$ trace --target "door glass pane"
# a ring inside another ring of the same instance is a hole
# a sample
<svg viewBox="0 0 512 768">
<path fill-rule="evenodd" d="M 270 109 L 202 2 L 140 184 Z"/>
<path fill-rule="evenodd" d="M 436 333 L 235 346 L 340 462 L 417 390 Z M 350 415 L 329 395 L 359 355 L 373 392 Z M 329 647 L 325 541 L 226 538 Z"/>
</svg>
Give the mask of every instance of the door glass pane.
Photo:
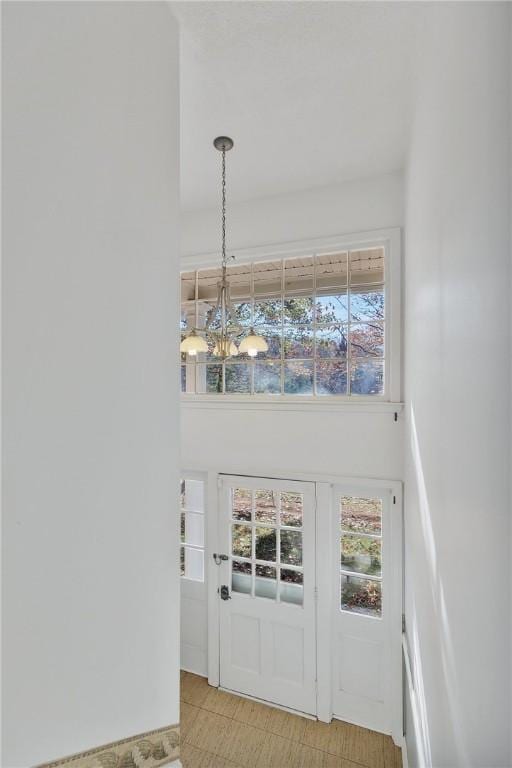
<svg viewBox="0 0 512 768">
<path fill-rule="evenodd" d="M 276 561 L 276 528 L 270 528 L 256 527 L 256 559 L 274 562 Z"/>
<path fill-rule="evenodd" d="M 232 554 L 244 557 L 252 557 L 252 527 L 245 525 L 232 525 Z"/>
<path fill-rule="evenodd" d="M 281 530 L 280 535 L 281 542 L 280 549 L 280 558 L 282 563 L 294 565 L 302 565 L 302 533 L 300 532 L 287 530 Z"/>
<path fill-rule="evenodd" d="M 247 594 L 251 594 L 252 580 L 252 567 L 251 563 L 241 562 L 236 560 L 232 560 L 232 591 Z"/>
<path fill-rule="evenodd" d="M 184 554 L 184 571 L 183 575 L 187 578 L 194 580 L 203 581 L 204 575 L 204 555 L 202 550 L 184 546 L 182 550 Z"/>
<path fill-rule="evenodd" d="M 382 528 L 382 500 L 377 498 L 349 497 L 343 497 L 340 501 L 341 523 L 342 530 L 347 531 L 353 531 L 359 533 L 381 534 Z"/>
<path fill-rule="evenodd" d="M 272 524 L 276 524 L 276 495 L 273 491 L 261 490 L 257 490 L 255 493 L 255 518 L 258 522 L 262 522 Z"/>
<path fill-rule="evenodd" d="M 380 617 L 382 613 L 382 589 L 381 582 L 376 580 L 371 580 L 345 574 L 341 574 L 341 597 L 340 606 L 342 610 L 365 615 Z"/>
<path fill-rule="evenodd" d="M 184 541 L 188 544 L 200 547 L 204 547 L 204 517 L 202 513 L 186 512 L 185 515 L 185 536 Z"/>
<path fill-rule="evenodd" d="M 358 573 L 377 576 L 381 577 L 381 539 L 367 536 L 362 536 L 346 534 L 341 537 L 341 568 L 345 571 L 350 571 Z"/>
<path fill-rule="evenodd" d="M 232 514 L 233 519 L 240 520 L 251 521 L 252 492 L 250 490 L 242 489 L 233 489 Z"/>
<path fill-rule="evenodd" d="M 255 595 L 258 597 L 263 597 L 275 600 L 277 592 L 277 581 L 276 568 L 274 567 L 257 564 L 255 566 Z"/>
<path fill-rule="evenodd" d="M 303 497 L 301 493 L 286 492 L 280 494 L 281 502 L 281 508 L 280 521 L 281 525 L 285 526 L 302 527 L 302 522 L 303 509 L 302 507 Z"/>
<path fill-rule="evenodd" d="M 280 568 L 280 600 L 283 602 L 291 603 L 299 605 L 303 605 L 303 573 L 295 570 Z"/>
<path fill-rule="evenodd" d="M 182 508 L 188 511 L 200 512 L 204 512 L 204 483 L 201 481 L 186 479 L 181 482 L 181 494 Z"/>
</svg>

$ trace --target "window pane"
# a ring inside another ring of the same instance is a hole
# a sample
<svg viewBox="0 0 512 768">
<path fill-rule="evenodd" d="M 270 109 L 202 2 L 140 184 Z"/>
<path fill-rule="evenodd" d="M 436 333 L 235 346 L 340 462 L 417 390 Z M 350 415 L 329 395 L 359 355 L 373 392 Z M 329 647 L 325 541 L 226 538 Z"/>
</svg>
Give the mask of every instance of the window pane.
<svg viewBox="0 0 512 768">
<path fill-rule="evenodd" d="M 225 391 L 231 393 L 236 393 L 249 394 L 251 391 L 251 366 L 247 363 L 227 363 L 225 366 Z"/>
<path fill-rule="evenodd" d="M 242 489 L 233 489 L 232 510 L 232 515 L 233 519 L 240 520 L 251 521 L 252 493 L 250 490 Z"/>
<path fill-rule="evenodd" d="M 303 576 L 302 572 L 282 568 L 280 571 L 280 601 L 300 605 L 303 605 Z"/>
<path fill-rule="evenodd" d="M 204 547 L 204 517 L 202 513 L 186 512 L 185 515 L 185 536 L 184 540 L 187 544 L 199 547 Z"/>
<path fill-rule="evenodd" d="M 313 275 L 314 271 L 314 257 L 299 257 L 285 260 L 285 291 L 313 291 L 314 281 Z"/>
<path fill-rule="evenodd" d="M 185 365 L 181 365 L 181 392 L 186 392 L 186 385 L 187 369 Z"/>
<path fill-rule="evenodd" d="M 181 480 L 181 503 L 183 508 L 189 511 L 202 512 L 204 511 L 204 483 L 201 481 L 189 479 Z"/>
<path fill-rule="evenodd" d="M 365 320 L 383 320 L 385 315 L 385 310 L 384 287 L 379 287 L 368 291 L 362 290 L 359 291 L 351 290 L 350 299 L 350 313 L 352 321 Z"/>
<path fill-rule="evenodd" d="M 184 543 L 185 541 L 185 513 L 181 511 L 180 530 L 180 534 L 181 542 Z"/>
<path fill-rule="evenodd" d="M 184 577 L 195 580 L 200 581 L 204 580 L 204 555 L 203 550 L 195 549 L 184 546 L 182 549 L 184 553 Z"/>
<path fill-rule="evenodd" d="M 191 272 L 183 272 L 181 275 L 181 302 L 189 301 L 193 301 L 195 298 L 195 272 L 193 271 Z"/>
<path fill-rule="evenodd" d="M 334 254 L 327 254 L 321 255 L 316 258 L 316 282 L 317 290 L 322 289 L 347 285 L 347 253 L 336 253 Z"/>
<path fill-rule="evenodd" d="M 282 302 L 281 298 L 276 298 L 272 299 L 255 301 L 254 306 L 254 324 L 257 325 L 276 326 L 280 327 L 282 320 Z"/>
<path fill-rule="evenodd" d="M 283 315 L 285 324 L 307 324 L 313 322 L 313 313 L 314 305 L 312 296 L 306 296 L 304 297 L 285 297 L 284 302 L 284 311 Z"/>
<path fill-rule="evenodd" d="M 255 517 L 256 521 L 276 525 L 276 500 L 274 492 L 265 490 L 257 490 L 255 493 Z"/>
<path fill-rule="evenodd" d="M 347 366 L 345 361 L 341 360 L 318 360 L 316 366 L 316 395 L 346 395 L 347 391 Z"/>
<path fill-rule="evenodd" d="M 282 492 L 280 496 L 281 500 L 281 504 L 280 521 L 281 525 L 297 527 L 302 527 L 303 509 L 303 497 L 301 493 L 287 492 Z"/>
<path fill-rule="evenodd" d="M 250 526 L 242 525 L 235 525 L 232 526 L 232 554 L 242 557 L 252 557 L 252 529 Z"/>
<path fill-rule="evenodd" d="M 280 293 L 282 289 L 282 262 L 280 260 L 271 262 L 259 262 L 253 264 L 254 295 L 269 295 L 275 293 Z"/>
<path fill-rule="evenodd" d="M 348 326 L 344 325 L 335 325 L 325 327 L 317 328 L 316 333 L 316 354 L 320 357 L 345 357 L 347 352 L 348 344 Z"/>
<path fill-rule="evenodd" d="M 341 293 L 321 295 L 317 295 L 316 300 L 316 318 L 317 322 L 321 323 L 348 322 L 348 300 L 346 291 Z"/>
<path fill-rule="evenodd" d="M 235 314 L 234 321 L 235 323 L 245 327 L 251 325 L 252 321 L 251 307 L 251 303 L 246 301 L 247 302 L 233 302 L 233 307 Z"/>
<path fill-rule="evenodd" d="M 277 581 L 276 568 L 269 566 L 265 566 L 257 564 L 255 566 L 255 595 L 258 597 L 262 597 L 275 600 L 277 592 Z"/>
<path fill-rule="evenodd" d="M 350 329 L 350 334 L 351 354 L 355 357 L 381 357 L 384 353 L 384 331 L 383 324 L 378 321 L 373 323 L 367 323 L 351 324 Z"/>
<path fill-rule="evenodd" d="M 215 269 L 198 270 L 198 289 L 197 298 L 200 300 L 208 300 L 208 303 L 215 303 L 218 291 L 217 286 L 221 278 L 221 271 L 220 267 Z"/>
<path fill-rule="evenodd" d="M 342 574 L 341 577 L 341 595 L 340 606 L 342 610 L 348 611 L 361 614 L 380 617 L 382 612 L 382 591 L 380 582 Z"/>
<path fill-rule="evenodd" d="M 266 528 L 258 527 L 256 530 L 256 559 L 272 562 L 276 562 L 276 529 L 272 528 Z"/>
<path fill-rule="evenodd" d="M 251 283 L 251 264 L 240 264 L 242 265 L 230 266 L 227 269 L 227 276 L 229 281 L 231 297 L 235 299 L 242 297 L 246 298 L 250 297 Z"/>
<path fill-rule="evenodd" d="M 249 563 L 241 562 L 236 560 L 232 560 L 232 591 L 245 594 L 251 594 L 252 578 L 252 565 Z"/>
<path fill-rule="evenodd" d="M 382 360 L 353 360 L 351 367 L 351 393 L 364 395 L 383 394 L 384 388 L 384 365 Z"/>
<path fill-rule="evenodd" d="M 209 393 L 222 393 L 223 389 L 223 379 L 222 364 L 197 364 L 196 369 L 196 393 L 206 392 Z"/>
<path fill-rule="evenodd" d="M 180 570 L 181 576 L 184 576 L 185 572 L 185 555 L 184 548 L 182 545 L 180 548 Z"/>
<path fill-rule="evenodd" d="M 280 535 L 280 558 L 282 563 L 299 566 L 302 565 L 302 533 L 297 531 L 281 530 Z"/>
<path fill-rule="evenodd" d="M 258 326 L 256 330 L 258 334 L 264 337 L 268 345 L 268 350 L 265 352 L 258 352 L 257 358 L 258 360 L 271 359 L 279 359 L 281 356 L 281 330 L 274 327 L 268 327 Z"/>
<path fill-rule="evenodd" d="M 382 283 L 384 280 L 384 249 L 380 247 L 355 251 L 350 252 L 350 281 L 351 285 L 361 285 L 375 283 Z"/>
<path fill-rule="evenodd" d="M 347 531 L 353 531 L 359 533 L 368 533 L 381 535 L 382 529 L 382 500 L 378 499 L 358 497 L 343 497 L 340 501 L 341 525 L 342 530 Z"/>
<path fill-rule="evenodd" d="M 313 330 L 309 327 L 285 327 L 283 331 L 283 349 L 285 358 L 307 358 L 313 356 Z"/>
<path fill-rule="evenodd" d="M 280 394 L 281 390 L 281 366 L 280 362 L 276 363 L 264 363 L 256 362 L 254 366 L 254 393 Z"/>
<path fill-rule="evenodd" d="M 341 539 L 341 569 L 364 574 L 376 576 L 381 576 L 381 539 L 355 535 L 345 534 Z"/>
<path fill-rule="evenodd" d="M 313 365 L 312 361 L 297 361 L 295 362 L 286 362 L 284 368 L 284 390 L 286 394 L 309 395 L 313 394 Z"/>
</svg>

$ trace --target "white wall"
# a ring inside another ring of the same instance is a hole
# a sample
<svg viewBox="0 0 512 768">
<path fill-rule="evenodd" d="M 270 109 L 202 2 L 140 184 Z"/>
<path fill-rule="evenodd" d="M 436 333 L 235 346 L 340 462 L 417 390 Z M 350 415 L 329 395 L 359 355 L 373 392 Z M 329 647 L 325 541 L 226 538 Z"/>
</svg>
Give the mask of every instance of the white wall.
<svg viewBox="0 0 512 768">
<path fill-rule="evenodd" d="M 398 226 L 403 225 L 403 179 L 401 173 L 397 173 L 333 186 L 315 188 L 294 194 L 264 198 L 231 205 L 229 198 L 229 165 L 237 162 L 236 147 L 227 158 L 228 170 L 228 228 L 227 239 L 228 251 L 236 253 L 236 249 L 337 235 Z M 184 211 L 182 227 L 182 253 L 186 256 L 220 250 L 219 212 L 218 208 L 198 211 Z"/>
<path fill-rule="evenodd" d="M 178 43 L 176 26 L 166 3 L 3 3 L 3 257 L 4 471 L 3 566 L 3 766 L 28 766 L 178 721 L 178 530 L 171 512 L 177 503 L 178 422 L 176 356 L 178 241 Z"/>
<path fill-rule="evenodd" d="M 430 4 L 425 21 L 425 40 L 417 86 L 417 101 L 406 187 L 405 350 L 407 430 L 406 435 L 406 625 L 415 686 L 411 696 L 418 712 L 417 722 L 408 722 L 409 765 L 498 767 L 512 765 L 509 738 L 510 715 L 510 350 L 509 149 L 510 5 L 503 3 Z"/>
<path fill-rule="evenodd" d="M 276 408 L 255 411 L 224 404 L 207 408 L 188 405 L 182 407 L 181 430 L 182 465 L 185 469 L 208 470 L 265 476 L 310 473 L 389 479 L 402 478 L 403 450 L 401 419 L 395 423 L 393 412 L 367 413 L 354 406 L 352 410 L 340 412 L 325 408 L 321 410 L 304 408 L 292 411 Z M 228 250 L 237 249 L 400 226 L 403 222 L 402 177 L 398 173 L 381 177 L 284 196 L 231 205 L 228 209 Z M 219 246 L 219 211 L 186 212 L 183 218 L 182 251 L 185 256 L 216 251 Z M 188 647 L 190 643 L 182 643 L 183 665 L 201 674 L 205 673 L 206 648 L 198 648 L 198 641 L 205 636 L 198 624 L 198 602 L 189 609 L 188 593 L 185 588 L 182 616 L 182 639 L 194 634 L 196 641 L 193 656 Z M 228 161 L 236 163 L 236 153 Z M 206 617 L 206 602 L 202 613 Z"/>
</svg>

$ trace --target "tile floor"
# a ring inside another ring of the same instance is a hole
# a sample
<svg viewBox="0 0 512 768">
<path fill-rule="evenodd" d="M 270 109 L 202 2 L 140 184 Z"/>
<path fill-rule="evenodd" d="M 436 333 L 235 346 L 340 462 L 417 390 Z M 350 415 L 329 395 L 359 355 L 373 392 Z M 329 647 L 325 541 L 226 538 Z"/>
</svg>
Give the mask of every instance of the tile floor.
<svg viewBox="0 0 512 768">
<path fill-rule="evenodd" d="M 181 687 L 181 761 L 184 768 L 402 768 L 401 750 L 394 745 L 390 737 L 338 721 L 327 724 L 314 721 L 230 694 L 208 686 L 206 679 L 192 674 L 182 672 Z"/>
</svg>

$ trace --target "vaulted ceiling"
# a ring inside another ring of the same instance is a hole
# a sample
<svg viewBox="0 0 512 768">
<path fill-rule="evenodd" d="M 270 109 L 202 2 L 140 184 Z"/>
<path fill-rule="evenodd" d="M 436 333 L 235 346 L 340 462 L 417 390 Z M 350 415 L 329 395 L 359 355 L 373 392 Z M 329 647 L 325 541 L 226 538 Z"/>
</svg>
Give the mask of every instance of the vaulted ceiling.
<svg viewBox="0 0 512 768">
<path fill-rule="evenodd" d="M 384 2 L 238 2 L 171 2 L 181 27 L 181 76 L 182 206 L 188 210 L 218 205 L 220 157 L 211 144 L 215 136 L 226 133 L 235 140 L 235 149 L 228 155 L 229 193 L 231 200 L 245 200 L 347 181 L 399 169 L 405 161 L 417 38 L 422 3 Z"/>
</svg>

